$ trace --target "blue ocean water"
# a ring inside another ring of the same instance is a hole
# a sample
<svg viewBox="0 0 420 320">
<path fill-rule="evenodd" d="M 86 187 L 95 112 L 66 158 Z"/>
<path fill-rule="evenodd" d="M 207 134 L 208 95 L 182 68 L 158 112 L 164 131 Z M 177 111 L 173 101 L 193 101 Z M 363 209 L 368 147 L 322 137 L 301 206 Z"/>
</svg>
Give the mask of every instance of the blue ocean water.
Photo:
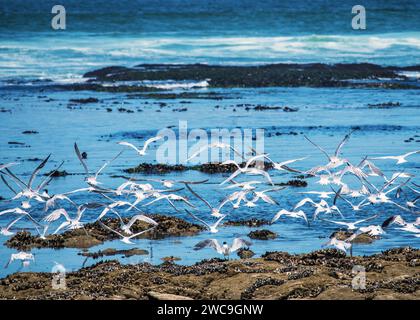
<svg viewBox="0 0 420 320">
<path fill-rule="evenodd" d="M 75 140 L 89 154 L 88 163 L 90 168 L 98 168 L 121 148 L 115 144 L 122 139 L 141 145 L 141 136 L 150 135 L 165 127 L 178 125 L 180 120 L 187 121 L 190 128 L 266 128 L 265 149 L 276 161 L 306 156 L 295 168 L 304 170 L 325 161 L 324 156 L 303 138 L 302 132 L 330 151 L 352 127 L 360 127 L 343 150 L 345 157 L 356 163 L 363 157 L 403 153 L 419 149 L 420 138 L 419 90 L 332 88 L 275 88 L 217 89 L 205 88 L 186 90 L 196 92 L 214 92 L 225 97 L 221 102 L 208 99 L 187 99 L 188 105 L 180 99 L 131 99 L 124 93 L 56 91 L 41 84 L 79 82 L 85 72 L 110 65 L 132 66 L 143 63 L 169 63 L 248 64 L 321 62 L 326 63 L 361 62 L 403 66 L 420 64 L 420 1 L 363 1 L 367 11 L 367 31 L 351 30 L 351 1 L 256 1 L 220 0 L 91 1 L 61 0 L 67 11 L 67 31 L 53 31 L 50 26 L 52 15 L 50 11 L 56 1 L 0 0 L 0 124 L 0 163 L 15 161 L 21 162 L 14 172 L 26 180 L 38 162 L 32 160 L 53 153 L 46 171 L 65 160 L 63 169 L 76 175 L 55 179 L 50 187 L 50 193 L 60 193 L 84 186 L 82 169 L 73 151 Z M 143 261 L 162 263 L 161 258 L 170 255 L 182 257 L 179 263 L 190 264 L 215 255 L 212 250 L 192 251 L 195 242 L 210 237 L 230 241 L 237 236 L 245 237 L 254 228 L 240 227 L 222 227 L 217 236 L 204 232 L 196 237 L 173 238 L 156 241 L 138 240 L 134 246 L 150 250 L 150 255 L 120 261 L 132 263 Z M 279 234 L 275 241 L 254 241 L 252 249 L 259 255 L 269 250 L 304 252 L 320 249 L 336 226 L 318 221 L 310 228 L 299 221 L 285 219 L 267 228 Z M 269 219 L 281 208 L 290 208 L 303 197 L 299 191 L 319 190 L 320 186 L 312 180 L 307 188 L 298 189 L 290 188 L 276 195 L 280 207 L 271 207 L 264 204 L 252 209 L 240 208 L 232 215 L 232 219 L 262 218 Z M 75 249 L 53 250 L 35 249 L 36 261 L 28 270 L 49 271 L 56 261 L 73 270 L 80 268 L 84 260 Z M 370 254 L 398 246 L 420 246 L 420 240 L 407 232 L 391 229 L 381 239 L 370 244 L 354 246 L 354 254 Z M 168 179 L 210 179 L 210 183 L 196 188 L 210 203 L 216 203 L 226 195 L 217 185 L 227 176 L 223 175 L 210 176 L 196 171 L 164 175 Z M 121 174 L 121 170 L 136 165 L 140 160 L 134 152 L 125 152 L 106 172 L 101 179 L 106 185 L 116 186 L 124 181 L 110 176 Z M 357 214 L 343 205 L 342 209 L 348 221 L 378 214 L 375 224 L 381 223 L 386 217 L 400 212 L 394 205 L 372 206 Z M 298 108 L 299 112 L 265 111 L 248 111 L 234 106 L 245 103 Z M 387 161 L 378 164 L 389 177 L 396 168 L 418 175 L 418 154 L 408 163 L 397 168 Z M 98 97 L 99 102 L 75 109 L 69 108 L 69 99 L 89 98 Z M 0 245 L 0 264 L 5 264 L 14 250 Z M 161 214 L 175 214 L 169 205 L 163 202 L 152 208 Z M 0 267 L 0 277 L 21 269 L 18 262 L 5 269 Z M 125 244 L 114 241 L 91 249 L 95 251 L 106 247 L 127 248 Z M 393 108 L 370 108 L 369 104 L 400 102 Z M 99 199 L 84 194 L 73 198 L 79 203 Z M 200 217 L 207 217 L 206 207 L 195 200 Z M 0 195 L 8 199 L 12 194 L 0 183 Z M 130 114 L 118 112 L 117 107 L 143 111 Z M 286 181 L 291 177 L 273 172 L 276 181 Z M 43 214 L 41 205 L 33 214 L 41 220 Z M 2 226 L 9 222 L 10 216 L 1 216 L 0 222 Z M 9 203 L 0 201 L 0 211 L 10 207 Z M 25 130 L 39 131 L 37 135 L 22 135 Z M 155 162 L 152 153 L 140 161 Z M 159 110 L 159 102 L 165 102 L 169 107 Z M 401 213 L 410 221 L 414 219 L 413 214 Z M 171 110 L 187 107 L 187 111 L 180 113 Z M 0 235 L 2 244 L 8 238 Z"/>
<path fill-rule="evenodd" d="M 206 0 L 155 0 L 119 1 L 93 0 L 89 1 L 65 0 L 60 2 L 67 10 L 67 30 L 55 31 L 51 29 L 51 8 L 57 1 L 0 0 L 0 78 L 52 79 L 59 81 L 75 81 L 85 72 L 99 67 L 113 65 L 132 65 L 142 63 L 190 63 L 229 64 L 257 64 L 281 62 L 323 62 L 327 63 L 346 62 L 369 62 L 386 65 L 414 65 L 420 63 L 420 3 L 416 1 L 363 1 L 367 15 L 367 30 L 352 30 L 351 25 L 353 1 L 296 1 Z"/>
</svg>

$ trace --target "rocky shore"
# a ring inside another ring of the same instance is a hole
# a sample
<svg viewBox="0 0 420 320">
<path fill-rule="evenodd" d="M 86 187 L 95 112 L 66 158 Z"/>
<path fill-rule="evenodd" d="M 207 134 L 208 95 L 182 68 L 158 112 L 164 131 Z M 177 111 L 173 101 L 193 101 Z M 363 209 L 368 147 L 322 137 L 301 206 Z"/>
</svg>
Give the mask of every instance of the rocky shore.
<svg viewBox="0 0 420 320">
<path fill-rule="evenodd" d="M 224 173 L 232 173 L 236 171 L 237 167 L 233 164 L 224 164 L 217 162 L 210 163 L 206 163 L 195 165 L 190 166 L 186 166 L 181 164 L 174 165 L 166 164 L 161 164 L 141 163 L 135 167 L 126 169 L 125 168 L 123 172 L 132 174 L 134 173 L 157 174 L 163 174 L 171 172 L 180 172 L 190 170 L 194 170 L 209 174 Z M 273 167 L 272 163 L 266 162 L 264 164 L 264 169 L 267 170 L 272 169 Z M 247 163 L 243 162 L 239 164 L 243 168 Z M 256 167 L 252 163 L 249 167 Z"/>
<path fill-rule="evenodd" d="M 116 261 L 101 262 L 94 265 L 66 275 L 66 289 L 54 290 L 51 285 L 52 273 L 17 273 L 0 280 L 0 299 L 162 299 L 166 297 L 173 299 L 352 299 L 420 299 L 420 250 L 409 248 L 395 248 L 376 255 L 361 257 L 349 257 L 334 249 L 316 251 L 306 254 L 293 255 L 285 252 L 268 252 L 260 258 L 233 260 L 212 259 L 203 261 L 191 266 L 182 266 L 172 262 L 165 262 L 157 266 L 146 263 L 134 265 L 123 265 Z M 366 272 L 366 288 L 352 289 L 353 270 L 355 265 L 364 267 Z"/>
<path fill-rule="evenodd" d="M 382 66 L 368 63 L 332 64 L 312 63 L 314 64 L 271 64 L 256 66 L 223 66 L 199 64 L 170 65 L 148 64 L 138 65 L 133 67 L 113 66 L 87 72 L 83 77 L 87 78 L 87 83 L 65 85 L 60 87 L 69 90 L 83 90 L 117 92 L 138 93 L 150 93 L 162 98 L 161 93 L 162 89 L 143 85 L 130 85 L 126 82 L 135 81 L 164 81 L 168 80 L 181 81 L 207 81 L 210 88 L 255 87 L 295 87 L 299 86 L 318 87 L 357 87 L 399 89 L 414 89 L 419 87 L 416 82 L 411 83 L 409 78 L 399 75 L 400 71 L 420 71 L 420 66 L 395 67 L 391 66 Z M 383 79 L 393 79 L 396 81 L 383 81 Z M 104 85 L 100 83 L 112 83 L 112 85 Z M 175 98 L 183 98 L 175 94 Z"/>
</svg>

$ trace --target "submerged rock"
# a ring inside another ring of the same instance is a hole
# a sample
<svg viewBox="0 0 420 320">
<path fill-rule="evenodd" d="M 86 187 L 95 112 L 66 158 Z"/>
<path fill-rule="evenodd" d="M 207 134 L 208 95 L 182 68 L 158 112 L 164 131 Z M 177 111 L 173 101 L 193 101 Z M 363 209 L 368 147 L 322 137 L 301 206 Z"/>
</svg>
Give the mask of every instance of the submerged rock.
<svg viewBox="0 0 420 320">
<path fill-rule="evenodd" d="M 276 233 L 269 230 L 263 229 L 262 230 L 258 230 L 250 232 L 248 235 L 249 238 L 253 239 L 264 240 L 269 240 L 274 239 L 278 236 L 277 235 Z"/>
<path fill-rule="evenodd" d="M 70 175 L 71 175 L 71 174 L 64 170 L 60 171 L 61 170 L 53 170 L 49 172 L 44 174 L 44 176 L 59 177 L 64 177 Z"/>
<path fill-rule="evenodd" d="M 308 183 L 306 181 L 302 180 L 294 179 L 295 180 L 290 180 L 286 182 L 281 183 L 277 183 L 274 185 L 280 186 L 284 186 L 301 187 L 307 187 Z"/>
<path fill-rule="evenodd" d="M 368 107 L 371 108 L 383 108 L 400 107 L 402 104 L 399 102 L 386 102 L 384 103 L 372 104 L 368 104 Z"/>
<path fill-rule="evenodd" d="M 238 168 L 233 164 L 224 164 L 217 162 L 213 162 L 215 163 L 207 163 L 198 165 L 191 167 L 191 169 L 200 171 L 206 173 L 212 174 L 219 173 L 231 173 L 235 172 Z M 268 162 L 264 162 L 264 169 L 267 170 L 273 168 L 272 163 Z M 246 163 L 247 162 L 243 162 L 238 165 L 241 167 L 245 167 Z M 255 167 L 255 163 L 248 166 L 251 167 Z"/>
<path fill-rule="evenodd" d="M 142 163 L 137 166 L 132 168 L 122 170 L 125 172 L 130 174 L 137 173 L 158 174 L 160 174 L 172 172 L 178 172 L 185 171 L 189 168 L 187 166 L 181 165 L 156 164 L 144 163 Z"/>
<path fill-rule="evenodd" d="M 252 219 L 243 220 L 227 221 L 224 224 L 224 225 L 229 226 L 240 226 L 255 227 L 259 227 L 265 225 L 269 225 L 270 223 L 270 221 L 269 220 L 259 219 L 252 218 Z"/>
<path fill-rule="evenodd" d="M 8 144 L 11 145 L 18 145 L 22 146 L 26 144 L 25 143 L 14 141 L 9 141 Z"/>
<path fill-rule="evenodd" d="M 70 101 L 69 102 L 77 104 L 81 104 L 98 103 L 99 101 L 99 99 L 91 97 L 87 98 L 73 99 L 68 100 Z"/>
<path fill-rule="evenodd" d="M 85 251 L 78 254 L 85 257 L 93 258 L 91 259 L 97 259 L 104 256 L 109 256 L 122 255 L 125 257 L 130 257 L 136 255 L 146 255 L 150 253 L 146 250 L 136 248 L 119 250 L 111 248 L 107 248 L 107 249 L 96 251 L 98 252 L 87 252 Z"/>
<path fill-rule="evenodd" d="M 135 173 L 158 174 L 163 174 L 173 172 L 180 172 L 188 170 L 195 170 L 210 174 L 223 173 L 232 173 L 237 170 L 236 166 L 232 164 L 222 164 L 218 162 L 213 163 L 208 163 L 191 166 L 187 166 L 180 164 L 173 165 L 165 164 L 158 164 L 142 163 L 135 167 L 122 170 L 125 172 L 131 174 Z M 267 162 L 264 166 L 265 170 L 272 169 L 272 164 Z M 240 164 L 241 168 L 245 166 L 245 162 Z M 250 165 L 251 168 L 255 165 Z"/>
<path fill-rule="evenodd" d="M 247 249 L 242 248 L 237 251 L 237 255 L 242 259 L 246 259 L 251 258 L 256 254 L 252 251 L 253 250 Z"/>
<path fill-rule="evenodd" d="M 183 260 L 179 257 L 169 256 L 167 257 L 165 257 L 161 258 L 162 261 L 172 263 L 176 261 L 178 261 Z"/>
</svg>

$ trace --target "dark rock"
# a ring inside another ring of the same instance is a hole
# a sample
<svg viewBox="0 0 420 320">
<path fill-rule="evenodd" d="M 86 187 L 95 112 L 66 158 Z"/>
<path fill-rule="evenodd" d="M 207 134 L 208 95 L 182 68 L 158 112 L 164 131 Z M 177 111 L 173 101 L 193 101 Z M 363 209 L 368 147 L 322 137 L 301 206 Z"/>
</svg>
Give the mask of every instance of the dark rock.
<svg viewBox="0 0 420 320">
<path fill-rule="evenodd" d="M 84 75 L 97 81 L 139 81 L 150 80 L 155 81 L 171 79 L 177 81 L 191 80 L 196 81 L 201 81 L 205 79 L 211 79 L 209 83 L 210 87 L 281 87 L 285 86 L 292 87 L 300 86 L 321 87 L 343 87 L 354 86 L 392 88 L 409 88 L 409 84 L 390 82 L 371 83 L 348 81 L 348 79 L 359 80 L 378 78 L 397 78 L 397 73 L 403 68 L 391 67 L 383 67 L 378 65 L 366 63 L 352 64 L 337 64 L 333 65 L 314 63 L 312 64 L 271 64 L 259 66 L 222 66 L 198 64 L 182 65 L 167 65 L 147 64 L 139 65 L 134 68 L 110 67 L 89 72 Z M 119 71 L 114 72 L 115 68 Z"/>
<path fill-rule="evenodd" d="M 62 248 L 66 247 L 75 248 L 88 248 L 102 243 L 106 241 L 118 239 L 118 235 L 102 227 L 98 222 L 85 224 L 83 229 L 70 230 L 60 234 L 46 236 L 46 239 L 35 236 L 26 231 L 19 232 L 7 240 L 5 244 L 11 248 L 23 249 L 34 248 Z M 166 237 L 187 236 L 192 236 L 204 230 L 204 227 L 186 221 L 176 217 L 154 214 L 147 215 L 159 223 L 157 227 L 139 236 L 138 238 L 155 239 L 161 239 Z M 141 221 L 137 221 L 131 228 L 132 232 L 136 233 L 147 229 L 151 226 Z M 114 219 L 103 219 L 103 223 L 115 230 L 119 230 L 120 226 L 120 220 L 116 218 Z M 124 217 L 124 222 L 127 223 L 129 219 Z"/>
<path fill-rule="evenodd" d="M 136 248 L 119 250 L 111 248 L 107 248 L 109 249 L 100 250 L 96 252 L 82 252 L 78 254 L 80 255 L 94 259 L 97 259 L 104 256 L 109 256 L 122 255 L 125 257 L 130 257 L 136 255 L 146 255 L 150 253 L 146 250 Z"/>
<path fill-rule="evenodd" d="M 288 106 L 284 107 L 283 106 L 283 111 L 286 112 L 296 112 L 300 109 L 296 108 L 286 107 Z"/>
<path fill-rule="evenodd" d="M 230 221 L 226 221 L 224 224 L 224 225 L 229 226 L 240 226 L 255 227 L 259 227 L 265 225 L 269 225 L 271 221 L 267 220 L 259 219 L 251 218 L 253 219 L 242 220 Z"/>
<path fill-rule="evenodd" d="M 254 110 L 258 111 L 273 110 L 283 109 L 282 107 L 278 106 L 270 106 L 258 105 L 254 107 Z"/>
<path fill-rule="evenodd" d="M 98 103 L 99 101 L 99 99 L 91 97 L 87 98 L 73 99 L 68 100 L 72 103 L 77 104 L 81 104 Z"/>
<path fill-rule="evenodd" d="M 125 113 L 123 112 L 128 113 L 134 113 L 134 111 L 132 110 L 121 107 L 121 108 L 116 109 L 119 111 L 117 112 Z"/>
<path fill-rule="evenodd" d="M 188 170 L 188 167 L 187 167 L 183 165 L 176 165 L 158 164 L 142 163 L 137 166 L 133 168 L 125 169 L 123 171 L 130 174 L 135 173 L 136 173 L 159 174 L 173 172 L 180 172 Z"/>
<path fill-rule="evenodd" d="M 25 143 L 13 141 L 9 141 L 8 144 L 11 145 L 25 145 Z"/>
<path fill-rule="evenodd" d="M 284 280 L 274 279 L 270 277 L 269 278 L 259 279 L 257 280 L 241 294 L 241 299 L 251 299 L 254 292 L 258 289 L 264 286 L 279 286 L 283 284 L 284 284 Z"/>
<path fill-rule="evenodd" d="M 263 229 L 262 230 L 258 230 L 250 232 L 248 235 L 249 238 L 253 239 L 264 240 L 268 240 L 275 239 L 277 236 L 277 234 L 269 230 Z"/>
<path fill-rule="evenodd" d="M 399 102 L 387 102 L 383 103 L 373 104 L 368 104 L 368 107 L 371 108 L 383 108 L 400 107 L 401 105 L 401 103 Z"/>
<path fill-rule="evenodd" d="M 295 179 L 282 183 L 276 183 L 276 185 L 281 186 L 301 187 L 307 187 L 307 182 L 303 180 L 299 180 Z"/>
<path fill-rule="evenodd" d="M 213 162 L 215 163 L 207 163 L 198 165 L 191 167 L 191 169 L 200 171 L 206 173 L 212 174 L 219 173 L 232 173 L 236 171 L 237 167 L 233 164 L 224 164 L 217 162 Z M 267 170 L 272 168 L 273 167 L 271 162 L 265 162 L 264 165 L 264 169 Z M 246 163 L 244 162 L 238 165 L 241 167 L 244 167 Z M 251 167 L 255 167 L 255 163 L 248 166 Z"/>
<path fill-rule="evenodd" d="M 247 249 L 242 248 L 237 251 L 237 255 L 242 259 L 246 259 L 251 258 L 256 254 L 252 251 L 253 250 Z"/>
<path fill-rule="evenodd" d="M 64 171 L 57 170 L 53 170 L 49 172 L 44 174 L 44 176 L 59 177 L 64 177 L 70 175 L 72 175 L 67 172 L 68 171 L 62 170 Z"/>
</svg>

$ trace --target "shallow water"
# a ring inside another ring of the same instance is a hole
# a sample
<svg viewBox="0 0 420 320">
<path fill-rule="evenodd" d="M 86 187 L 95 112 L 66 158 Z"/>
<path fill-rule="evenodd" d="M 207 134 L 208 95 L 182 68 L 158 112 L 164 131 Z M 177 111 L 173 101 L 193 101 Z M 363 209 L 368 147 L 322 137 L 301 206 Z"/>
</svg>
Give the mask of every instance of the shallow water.
<svg viewBox="0 0 420 320">
<path fill-rule="evenodd" d="M 272 63 L 347 63 L 366 62 L 388 65 L 406 66 L 420 64 L 420 3 L 416 1 L 364 1 L 368 16 L 368 29 L 362 32 L 351 29 L 351 8 L 354 4 L 347 1 L 266 1 L 262 3 L 249 0 L 191 1 L 187 6 L 184 0 L 146 1 L 62 0 L 68 14 L 66 31 L 55 32 L 50 29 L 51 9 L 56 1 L 0 1 L 0 162 L 21 161 L 14 171 L 26 180 L 39 162 L 29 160 L 53 154 L 44 172 L 50 171 L 63 160 L 63 169 L 75 175 L 54 179 L 49 188 L 49 193 L 59 193 L 84 187 L 83 170 L 73 151 L 73 143 L 77 142 L 82 150 L 88 152 L 88 166 L 92 172 L 123 149 L 115 143 L 123 139 L 141 145 L 143 141 L 165 127 L 179 125 L 179 121 L 187 121 L 188 129 L 245 128 L 265 130 L 265 150 L 277 161 L 302 157 L 308 157 L 293 166 L 298 169 L 309 169 L 327 159 L 303 138 L 304 133 L 331 152 L 346 133 L 357 127 L 342 154 L 355 164 L 364 157 L 403 153 L 419 149 L 420 135 L 419 90 L 354 89 L 325 88 L 191 89 L 187 92 L 216 93 L 224 100 L 200 99 L 159 99 L 135 98 L 123 93 L 77 92 L 60 91 L 47 86 L 54 83 L 65 84 L 84 81 L 83 74 L 95 69 L 112 65 L 132 66 L 145 63 L 195 63 L 248 65 Z M 149 255 L 118 259 L 125 263 L 147 261 L 155 264 L 163 262 L 160 258 L 171 255 L 181 257 L 178 263 L 189 264 L 218 255 L 210 249 L 192 251 L 198 241 L 211 237 L 230 242 L 235 236 L 245 237 L 254 228 L 240 227 L 222 227 L 216 235 L 203 232 L 196 236 L 158 240 L 136 240 L 132 247 L 115 240 L 90 249 L 139 247 L 150 251 Z M 320 249 L 337 226 L 316 220 L 309 228 L 300 221 L 285 219 L 264 227 L 278 233 L 277 239 L 269 241 L 253 241 L 252 249 L 258 256 L 267 251 L 305 252 Z M 85 258 L 77 254 L 79 249 L 33 250 L 36 261 L 23 270 L 18 261 L 0 270 L 0 278 L 19 270 L 50 271 L 55 262 L 63 264 L 67 270 L 76 270 L 83 265 Z M 229 219 L 270 218 L 281 208 L 289 209 L 306 195 L 297 192 L 322 189 L 313 178 L 307 188 L 288 188 L 273 195 L 280 204 L 278 208 L 262 204 L 254 208 L 241 208 L 232 212 Z M 382 238 L 369 245 L 354 245 L 354 254 L 370 254 L 398 246 L 420 247 L 420 239 L 391 227 Z M 163 175 L 167 179 L 201 180 L 210 178 L 209 183 L 193 187 L 214 205 L 228 193 L 217 185 L 228 176 L 223 174 L 209 175 L 191 170 L 186 172 Z M 155 162 L 153 151 L 141 159 L 128 148 L 99 178 L 107 186 L 116 187 L 125 180 L 110 177 L 142 162 Z M 409 222 L 415 219 L 413 214 L 402 213 L 393 206 L 370 206 L 356 214 L 341 202 L 340 207 L 347 220 L 379 214 L 378 218 L 368 223 L 377 224 L 394 213 L 402 214 Z M 396 167 L 392 161 L 377 161 L 378 165 L 389 177 L 395 169 L 419 174 L 419 154 L 409 158 L 410 162 Z M 298 107 L 298 112 L 285 112 L 281 110 L 247 111 L 238 104 Z M 96 97 L 101 101 L 69 110 L 69 99 Z M 145 207 L 146 211 L 172 215 L 177 214 L 164 202 L 158 202 L 152 207 Z M 71 198 L 78 203 L 101 200 L 97 195 L 79 194 Z M 0 264 L 6 264 L 13 250 L 0 245 Z M 399 101 L 401 106 L 389 108 L 371 108 L 367 105 Z M 285 182 L 294 176 L 271 171 L 275 182 Z M 198 208 L 197 214 L 205 218 L 209 213 L 201 202 L 191 199 Z M 403 72 L 414 82 L 419 83 L 419 72 Z M 0 196 L 9 198 L 12 194 L 0 183 Z M 0 225 L 6 225 L 11 216 L 0 216 Z M 96 218 L 97 212 L 91 211 L 86 216 L 86 221 Z M 41 206 L 32 213 L 40 219 L 43 213 Z M 25 130 L 37 130 L 39 134 L 23 135 Z M 118 108 L 131 109 L 134 113 L 117 112 Z M 11 205 L 0 201 L 0 211 Z M 304 207 L 309 216 L 313 213 L 311 207 Z M 20 221 L 18 227 L 32 227 Z M 185 112 L 171 111 L 180 108 L 188 108 Z M 97 262 L 89 258 L 84 265 Z M 173 81 L 158 84 L 173 86 Z M 1 244 L 8 238 L 0 236 Z M 16 141 L 25 145 L 8 144 Z M 161 178 L 149 174 L 147 178 Z M 159 107 L 163 101 L 168 107 Z"/>
<path fill-rule="evenodd" d="M 277 161 L 307 156 L 305 160 L 295 163 L 296 169 L 307 169 L 324 162 L 326 158 L 303 138 L 302 132 L 331 152 L 351 127 L 359 127 L 343 150 L 343 155 L 355 164 L 366 155 L 373 156 L 405 153 L 419 148 L 419 91 L 415 90 L 276 88 L 248 89 L 192 89 L 204 92 L 214 91 L 227 98 L 223 100 L 187 99 L 192 103 L 182 104 L 177 100 L 166 100 L 169 107 L 160 108 L 153 99 L 127 99 L 125 94 L 56 91 L 45 89 L 42 93 L 36 88 L 8 88 L 1 89 L 0 98 L 1 106 L 11 112 L 0 113 L 0 122 L 6 125 L 0 129 L 0 162 L 20 160 L 21 164 L 14 170 L 26 179 L 37 163 L 27 159 L 37 157 L 42 158 L 52 152 L 51 161 L 44 170 L 49 171 L 64 159 L 63 169 L 75 175 L 54 179 L 49 188 L 49 193 L 60 193 L 84 186 L 82 168 L 73 151 L 73 142 L 77 142 L 81 149 L 88 152 L 88 165 L 93 172 L 122 149 L 115 142 L 126 140 L 141 145 L 144 138 L 154 135 L 161 128 L 178 124 L 178 120 L 188 120 L 188 129 L 199 128 L 207 129 L 239 127 L 265 130 L 265 151 Z M 201 233 L 193 237 L 170 238 L 161 240 L 136 240 L 134 246 L 115 241 L 91 248 L 92 252 L 109 247 L 124 248 L 136 247 L 149 250 L 150 255 L 119 259 L 125 263 L 144 261 L 161 264 L 161 258 L 171 255 L 182 258 L 178 263 L 189 264 L 218 255 L 210 249 L 192 251 L 193 246 L 199 241 L 210 237 L 230 242 L 235 236 L 245 237 L 254 228 L 242 227 L 221 227 L 218 234 Z M 319 220 L 314 221 L 309 228 L 299 220 L 287 219 L 263 227 L 278 233 L 277 239 L 268 241 L 254 240 L 252 249 L 258 256 L 267 251 L 279 250 L 299 253 L 320 249 L 336 226 Z M 313 190 L 327 190 L 317 184 L 315 179 L 309 179 L 307 188 L 288 188 L 272 195 L 281 203 L 279 207 L 260 204 L 255 208 L 242 207 L 230 213 L 229 220 L 255 218 L 270 219 L 281 208 L 290 208 L 305 196 L 297 192 Z M 85 258 L 76 254 L 81 250 L 71 249 L 53 250 L 52 249 L 32 250 L 37 260 L 27 270 L 49 271 L 56 262 L 64 264 L 69 271 L 81 268 Z M 165 174 L 164 179 L 211 180 L 207 184 L 194 186 L 195 190 L 215 205 L 228 193 L 217 185 L 228 176 L 220 174 L 210 175 L 191 170 L 186 172 Z M 370 254 L 398 246 L 420 246 L 420 240 L 409 233 L 391 229 L 380 240 L 368 245 L 355 245 L 353 254 Z M 153 150 L 142 160 L 128 148 L 106 171 L 99 179 L 107 186 L 116 187 L 124 181 L 110 176 L 122 174 L 121 170 L 145 161 L 155 161 Z M 387 217 L 395 213 L 401 214 L 410 221 L 415 219 L 415 215 L 403 213 L 392 205 L 370 206 L 356 214 L 342 202 L 340 207 L 348 221 L 379 214 L 378 218 L 367 224 L 380 223 Z M 296 112 L 246 110 L 235 105 L 244 103 L 287 106 L 300 109 Z M 144 207 L 145 211 L 179 216 L 192 221 L 185 215 L 177 213 L 163 200 L 150 207 Z M 100 103 L 83 105 L 81 109 L 71 110 L 66 108 L 69 99 L 91 97 L 99 97 Z M 418 155 L 397 168 L 417 175 L 419 170 Z M 393 161 L 377 161 L 378 166 L 389 176 L 397 169 Z M 401 107 L 375 109 L 367 105 L 388 101 L 401 102 Z M 99 196 L 80 194 L 71 198 L 78 203 L 100 200 Z M 290 180 L 293 175 L 270 171 L 276 183 Z M 190 197 L 198 207 L 197 214 L 208 219 L 208 212 L 202 203 Z M 16 261 L 9 268 L 0 270 L 0 277 L 20 269 L 20 264 Z M 12 250 L 0 247 L 1 263 L 6 263 Z M 119 113 L 116 109 L 121 106 L 143 112 Z M 0 194 L 6 198 L 12 195 L 1 184 Z M 182 113 L 171 110 L 180 106 L 187 107 L 187 111 Z M 22 135 L 24 130 L 36 130 L 40 134 Z M 84 221 L 92 219 L 98 214 L 91 210 Z M 25 146 L 8 145 L 9 141 L 23 142 Z M 0 222 L 5 225 L 10 217 L 1 216 Z M 313 212 L 312 207 L 304 207 L 310 218 Z M 34 216 L 41 219 L 43 212 L 34 210 Z M 275 132 L 299 134 L 276 136 Z M 0 209 L 8 208 L 8 204 L 0 202 Z M 163 178 L 149 174 L 146 178 Z M 91 258 L 84 265 L 95 263 Z M 113 112 L 106 112 L 106 107 L 111 107 Z M 411 137 L 415 138 L 410 142 L 403 142 Z M 215 112 L 215 104 L 220 106 Z M 184 190 L 180 194 L 189 195 Z"/>
</svg>

